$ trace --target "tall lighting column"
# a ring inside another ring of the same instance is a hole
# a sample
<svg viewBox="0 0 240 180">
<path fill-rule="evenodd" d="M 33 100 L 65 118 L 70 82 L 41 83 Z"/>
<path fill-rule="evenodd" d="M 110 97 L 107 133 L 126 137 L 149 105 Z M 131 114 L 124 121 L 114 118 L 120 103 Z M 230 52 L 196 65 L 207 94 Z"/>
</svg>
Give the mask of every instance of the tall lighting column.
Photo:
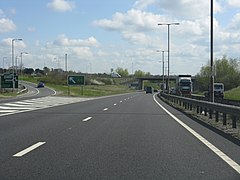
<svg viewBox="0 0 240 180">
<path fill-rule="evenodd" d="M 209 101 L 212 102 L 214 102 L 214 78 L 213 63 L 213 0 L 211 0 L 210 11 L 211 11 L 211 18 L 210 22 L 211 20 L 210 24 L 211 22 L 210 39 L 210 63 L 211 61 L 210 66 L 211 66 L 210 68 L 211 72 L 210 77 L 210 87 L 209 85 L 210 90 L 209 88 L 210 97 Z"/>
<path fill-rule="evenodd" d="M 22 41 L 22 39 L 12 39 L 12 74 L 13 72 L 12 77 L 12 83 L 13 87 L 12 85 L 13 89 L 14 92 L 15 86 L 15 81 L 14 76 L 15 78 L 14 73 L 15 73 L 14 70 L 14 41 Z"/>
<path fill-rule="evenodd" d="M 30 54 L 27 52 L 21 52 L 20 56 L 21 60 L 20 67 L 20 75 L 22 75 L 23 61 L 23 54 Z"/>
<path fill-rule="evenodd" d="M 169 88 L 170 74 L 170 26 L 173 25 L 180 25 L 180 23 L 160 23 L 157 25 L 161 26 L 162 25 L 166 25 L 168 28 L 168 76 L 166 85 L 167 87 L 166 88 L 169 94 Z"/>
<path fill-rule="evenodd" d="M 164 76 L 165 75 L 164 72 L 164 61 L 165 63 L 164 56 L 165 58 L 164 53 L 167 51 L 161 51 L 157 50 L 157 52 L 162 52 L 162 75 L 163 89 L 162 88 L 163 92 L 165 89 Z"/>
</svg>

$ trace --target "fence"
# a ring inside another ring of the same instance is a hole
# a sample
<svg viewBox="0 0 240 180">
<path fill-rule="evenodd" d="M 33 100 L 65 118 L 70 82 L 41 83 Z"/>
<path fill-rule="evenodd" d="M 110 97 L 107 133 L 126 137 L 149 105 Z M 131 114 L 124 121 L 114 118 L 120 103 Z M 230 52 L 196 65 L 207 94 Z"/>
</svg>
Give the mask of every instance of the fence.
<svg viewBox="0 0 240 180">
<path fill-rule="evenodd" d="M 229 105 L 222 104 L 209 102 L 201 100 L 199 100 L 183 97 L 172 95 L 162 93 L 158 95 L 160 96 L 175 104 L 179 104 L 177 105 L 182 106 L 187 110 L 194 111 L 196 111 L 197 114 L 201 114 L 204 113 L 204 116 L 209 116 L 209 119 L 213 119 L 213 114 L 215 117 L 216 122 L 220 121 L 219 120 L 219 116 L 221 115 L 223 120 L 223 125 L 227 125 L 227 119 L 230 118 L 232 122 L 232 128 L 237 128 L 237 122 L 240 118 L 240 107 Z"/>
</svg>

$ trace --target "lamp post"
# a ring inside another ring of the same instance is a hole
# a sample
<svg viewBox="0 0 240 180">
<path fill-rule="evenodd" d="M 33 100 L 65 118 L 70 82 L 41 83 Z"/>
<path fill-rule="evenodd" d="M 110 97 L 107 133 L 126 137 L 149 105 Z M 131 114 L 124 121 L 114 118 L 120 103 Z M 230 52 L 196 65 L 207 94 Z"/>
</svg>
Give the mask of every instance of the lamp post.
<svg viewBox="0 0 240 180">
<path fill-rule="evenodd" d="M 5 59 L 7 59 L 7 57 L 3 57 L 3 72 L 4 74 L 5 63 Z"/>
<path fill-rule="evenodd" d="M 161 26 L 162 25 L 166 25 L 168 28 L 168 76 L 166 85 L 168 86 L 166 88 L 168 92 L 169 94 L 169 84 L 170 76 L 169 78 L 170 74 L 169 76 L 170 72 L 170 26 L 173 25 L 180 25 L 180 23 L 160 23 L 157 25 Z"/>
<path fill-rule="evenodd" d="M 210 95 L 210 99 L 209 100 L 210 102 L 214 102 L 214 78 L 213 63 L 213 0 L 211 0 L 210 11 L 211 11 L 210 15 L 211 13 L 210 23 L 211 25 L 210 30 L 211 28 L 210 33 L 210 67 L 211 65 L 210 69 L 211 71 L 210 78 L 210 84 L 209 88 L 210 87 L 209 91 Z"/>
<path fill-rule="evenodd" d="M 20 75 L 22 75 L 22 74 L 23 62 L 22 64 L 23 60 L 22 62 L 23 56 L 23 54 L 30 54 L 27 52 L 21 52 L 20 55 L 21 60 L 20 65 Z"/>
<path fill-rule="evenodd" d="M 165 58 L 164 53 L 167 51 L 161 51 L 157 50 L 157 52 L 162 52 L 162 63 L 163 63 L 162 67 L 163 65 L 162 70 L 162 76 L 163 88 L 163 92 L 165 89 L 164 76 L 164 62 L 165 64 L 164 60 L 164 56 Z"/>
<path fill-rule="evenodd" d="M 12 39 L 12 86 L 13 84 L 12 88 L 13 86 L 13 92 L 15 88 L 15 81 L 14 76 L 15 78 L 14 73 L 14 41 L 22 41 L 22 39 Z"/>
</svg>

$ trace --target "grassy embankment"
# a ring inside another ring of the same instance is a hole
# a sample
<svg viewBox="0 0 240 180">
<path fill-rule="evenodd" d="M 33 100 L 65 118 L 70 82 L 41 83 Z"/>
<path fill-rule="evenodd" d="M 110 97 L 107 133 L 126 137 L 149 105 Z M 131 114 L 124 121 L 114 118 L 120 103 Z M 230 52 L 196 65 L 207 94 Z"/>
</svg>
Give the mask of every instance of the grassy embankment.
<svg viewBox="0 0 240 180">
<path fill-rule="evenodd" d="M 82 96 L 91 97 L 104 96 L 118 94 L 133 92 L 136 90 L 134 90 L 129 88 L 125 85 L 116 84 L 112 85 L 94 85 L 76 86 L 72 86 L 68 87 L 67 85 L 61 85 L 57 84 L 49 83 L 48 82 L 43 80 L 45 82 L 45 86 L 46 86 L 55 90 L 56 92 L 57 90 L 57 95 L 62 96 L 68 96 L 69 94 L 69 89 L 70 91 L 70 96 Z M 37 84 L 42 79 L 37 77 L 23 77 L 22 79 L 25 81 L 32 82 Z"/>
<path fill-rule="evenodd" d="M 236 87 L 238 88 L 235 88 L 225 92 L 224 94 L 224 98 L 226 99 L 235 100 L 239 100 L 240 102 L 240 87 Z"/>
</svg>

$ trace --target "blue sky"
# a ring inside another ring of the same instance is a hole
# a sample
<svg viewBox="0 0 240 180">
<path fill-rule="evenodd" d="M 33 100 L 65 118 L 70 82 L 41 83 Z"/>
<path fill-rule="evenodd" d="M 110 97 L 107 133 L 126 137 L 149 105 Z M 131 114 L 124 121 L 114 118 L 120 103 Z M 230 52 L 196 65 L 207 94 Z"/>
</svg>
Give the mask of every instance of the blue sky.
<svg viewBox="0 0 240 180">
<path fill-rule="evenodd" d="M 21 52 L 27 52 L 30 54 L 23 56 L 23 67 L 43 68 L 45 66 L 52 68 L 60 68 L 65 69 L 64 64 L 64 55 L 68 53 L 68 69 L 78 72 L 99 73 L 109 73 L 111 68 L 115 69 L 119 67 L 128 69 L 129 73 L 136 70 L 140 70 L 154 74 L 162 74 L 162 54 L 155 51 L 159 50 L 167 50 L 167 26 L 157 26 L 158 23 L 166 23 L 179 22 L 180 26 L 170 26 L 171 43 L 170 52 L 170 74 L 190 74 L 194 75 L 199 72 L 202 65 L 206 65 L 209 60 L 209 10 L 210 2 L 206 1 L 192 0 L 123 0 L 119 1 L 101 0 L 90 0 L 86 1 L 74 0 L 0 0 L 0 55 L 5 58 L 4 68 L 8 67 L 12 65 L 11 58 L 11 39 L 16 38 L 22 38 L 23 41 L 15 42 L 15 55 L 19 56 Z M 224 55 L 233 58 L 239 58 L 240 40 L 240 5 L 239 0 L 214 0 L 214 58 L 220 58 Z M 0 63 L 1 68 L 4 63 Z"/>
</svg>

